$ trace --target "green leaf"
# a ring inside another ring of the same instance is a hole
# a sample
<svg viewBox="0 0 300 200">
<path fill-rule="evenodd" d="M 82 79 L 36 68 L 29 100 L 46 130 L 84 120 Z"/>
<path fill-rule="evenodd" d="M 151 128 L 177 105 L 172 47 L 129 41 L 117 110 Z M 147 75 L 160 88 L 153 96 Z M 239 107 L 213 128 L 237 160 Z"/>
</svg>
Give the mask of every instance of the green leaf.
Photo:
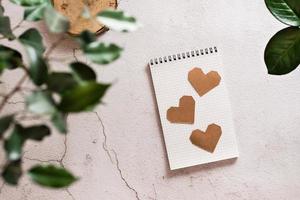
<svg viewBox="0 0 300 200">
<path fill-rule="evenodd" d="M 82 32 L 81 32 L 79 36 L 76 38 L 80 45 L 83 47 L 86 45 L 87 45 L 97 40 L 96 35 L 93 33 L 87 30 L 86 30 Z"/>
<path fill-rule="evenodd" d="M 86 82 L 75 87 L 67 92 L 63 95 L 62 96 L 61 102 L 59 106 L 59 110 L 63 112 L 79 112 L 85 110 L 99 102 L 103 96 L 110 85 L 106 84 L 100 84 L 92 81 L 90 82 Z"/>
<path fill-rule="evenodd" d="M 30 139 L 31 140 L 40 141 L 45 137 L 50 135 L 50 129 L 45 125 L 38 125 L 27 127 L 23 127 L 19 124 L 16 124 L 12 132 L 9 137 L 5 140 L 4 144 L 4 148 L 8 159 L 13 161 L 18 160 L 21 158 L 22 150 L 22 148 L 26 140 Z"/>
<path fill-rule="evenodd" d="M 19 124 L 15 125 L 14 129 L 9 137 L 5 140 L 4 144 L 4 148 L 8 159 L 14 161 L 21 159 L 22 147 L 24 143 L 24 139 L 22 136 L 22 131 L 23 129 Z"/>
<path fill-rule="evenodd" d="M 25 8 L 24 14 L 23 18 L 28 21 L 38 21 L 42 19 L 43 19 L 44 15 L 45 8 L 50 4 L 47 3 L 43 3 L 45 4 L 42 4 L 38 6 L 33 7 L 29 7 Z"/>
<path fill-rule="evenodd" d="M 75 177 L 69 172 L 66 169 L 52 165 L 43 166 L 41 165 L 37 165 L 33 167 L 28 171 L 29 175 L 34 182 L 42 186 L 53 188 L 61 188 L 69 186 L 71 184 L 77 180 L 77 178 Z"/>
<path fill-rule="evenodd" d="M 0 46 L 0 70 L 1 72 L 6 68 L 10 69 L 14 69 L 22 65 L 22 55 L 17 51 L 8 47 L 1 45 Z"/>
<path fill-rule="evenodd" d="M 69 22 L 67 18 L 55 10 L 52 6 L 48 6 L 45 10 L 44 16 L 45 22 L 49 30 L 54 33 L 63 33 L 68 31 L 69 27 Z"/>
<path fill-rule="evenodd" d="M 20 177 L 21 177 L 22 173 L 21 164 L 21 160 L 15 160 L 17 161 L 12 161 L 5 165 L 4 170 L 2 173 L 2 176 L 6 183 L 13 185 L 17 185 Z"/>
<path fill-rule="evenodd" d="M 92 68 L 91 68 L 87 65 L 83 63 L 79 62 L 74 62 L 69 65 L 74 73 L 75 77 L 76 77 L 81 81 L 95 81 L 96 79 L 96 74 Z"/>
<path fill-rule="evenodd" d="M 273 15 L 280 21 L 288 25 L 295 26 L 300 26 L 300 1 L 298 0 L 265 0 L 265 2 L 268 8 Z"/>
<path fill-rule="evenodd" d="M 286 74 L 292 71 L 297 68 L 300 63 L 300 29 L 295 27 L 290 27 L 282 30 L 277 33 L 271 38 L 266 47 L 264 56 L 265 62 L 267 66 L 269 74 L 277 75 L 281 75 Z"/>
<path fill-rule="evenodd" d="M 41 85 L 47 80 L 48 72 L 48 67 L 46 62 L 43 58 L 42 55 L 45 50 L 42 40 L 42 36 L 40 34 L 36 29 L 32 28 L 26 31 L 19 37 L 19 41 L 24 45 L 28 53 L 30 60 L 31 65 L 30 63 L 29 73 L 31 78 L 36 85 Z"/>
<path fill-rule="evenodd" d="M 50 93 L 43 91 L 38 91 L 34 92 L 29 96 L 26 99 L 26 103 L 27 107 L 30 112 L 38 114 L 42 114 L 51 115 L 55 113 L 56 111 L 54 100 L 52 98 Z"/>
<path fill-rule="evenodd" d="M 61 93 L 72 88 L 77 85 L 77 83 L 72 74 L 63 72 L 54 72 L 50 74 L 49 74 L 47 82 L 48 89 L 54 92 Z"/>
<path fill-rule="evenodd" d="M 39 54 L 39 56 L 43 54 L 45 50 L 45 48 L 43 44 L 43 39 L 41 35 L 38 30 L 34 28 L 31 28 L 27 30 L 22 34 L 19 37 L 20 42 L 26 47 L 27 51 L 32 52 L 30 51 L 35 51 L 38 56 Z"/>
<path fill-rule="evenodd" d="M 2 35 L 9 40 L 14 40 L 16 38 L 13 33 L 12 31 L 9 17 L 5 16 L 0 16 L 0 34 Z"/>
<path fill-rule="evenodd" d="M 26 6 L 37 6 L 42 4 L 48 1 L 49 0 L 10 0 L 11 2 L 17 4 L 17 5 Z"/>
<path fill-rule="evenodd" d="M 87 57 L 97 64 L 108 64 L 114 61 L 119 58 L 121 53 L 123 49 L 114 44 L 111 44 L 107 45 L 103 43 L 99 43 L 98 41 L 95 41 L 83 47 L 83 50 Z"/>
<path fill-rule="evenodd" d="M 135 18 L 131 16 L 126 15 L 123 11 L 114 10 L 110 9 L 108 9 L 101 12 L 97 15 L 97 20 L 109 28 L 116 31 L 125 32 L 133 31 L 137 30 L 140 26 L 137 22 Z"/>
<path fill-rule="evenodd" d="M 2 137 L 5 132 L 10 126 L 14 119 L 14 115 L 9 115 L 5 116 L 1 118 L 0 119 L 0 138 Z"/>
<path fill-rule="evenodd" d="M 51 132 L 49 128 L 45 125 L 35 125 L 37 126 L 32 126 L 24 128 L 23 127 L 22 134 L 22 138 L 23 136 L 24 140 L 29 139 L 37 141 L 41 141 L 45 138 L 43 137 L 49 136 Z"/>
<path fill-rule="evenodd" d="M 67 127 L 66 118 L 65 114 L 58 112 L 54 113 L 51 119 L 52 123 L 55 127 L 56 129 L 62 133 L 67 133 Z"/>
<path fill-rule="evenodd" d="M 0 4 L 0 17 L 4 16 L 4 11 L 5 11 L 3 6 Z"/>
</svg>

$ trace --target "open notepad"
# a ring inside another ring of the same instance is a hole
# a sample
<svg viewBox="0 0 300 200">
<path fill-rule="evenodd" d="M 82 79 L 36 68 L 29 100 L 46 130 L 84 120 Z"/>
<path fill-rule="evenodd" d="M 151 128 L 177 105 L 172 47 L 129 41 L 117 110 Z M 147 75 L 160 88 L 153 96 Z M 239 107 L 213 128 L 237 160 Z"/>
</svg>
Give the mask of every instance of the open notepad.
<svg viewBox="0 0 300 200">
<path fill-rule="evenodd" d="M 206 163 L 237 157 L 238 157 L 238 152 L 231 112 L 231 107 L 225 84 L 225 78 L 223 72 L 223 65 L 220 53 L 216 46 L 172 55 L 159 57 L 151 60 L 149 64 L 151 72 L 164 137 L 170 166 L 171 170 Z"/>
</svg>

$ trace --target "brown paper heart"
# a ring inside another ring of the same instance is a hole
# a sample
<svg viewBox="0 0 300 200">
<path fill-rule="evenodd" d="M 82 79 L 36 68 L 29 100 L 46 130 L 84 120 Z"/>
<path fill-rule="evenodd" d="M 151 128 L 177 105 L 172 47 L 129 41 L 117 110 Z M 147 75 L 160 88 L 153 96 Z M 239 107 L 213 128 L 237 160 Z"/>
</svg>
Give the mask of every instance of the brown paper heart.
<svg viewBox="0 0 300 200">
<path fill-rule="evenodd" d="M 205 132 L 202 131 L 198 129 L 193 131 L 190 137 L 190 141 L 195 145 L 199 147 L 204 150 L 209 151 L 207 152 L 213 153 L 220 138 L 222 133 L 221 127 L 215 124 L 210 124 L 207 128 Z"/>
<path fill-rule="evenodd" d="M 195 103 L 195 102 L 192 96 L 182 96 L 180 99 L 179 103 L 179 107 L 170 107 L 167 111 L 167 119 L 172 123 L 176 123 L 193 124 L 194 122 Z"/>
<path fill-rule="evenodd" d="M 200 96 L 202 96 L 211 90 L 215 87 L 218 86 L 221 80 L 221 78 L 217 71 L 210 71 L 209 73 L 205 74 L 203 73 L 202 69 L 198 68 L 193 68 L 188 74 L 188 79 L 191 84 L 196 91 Z"/>
</svg>

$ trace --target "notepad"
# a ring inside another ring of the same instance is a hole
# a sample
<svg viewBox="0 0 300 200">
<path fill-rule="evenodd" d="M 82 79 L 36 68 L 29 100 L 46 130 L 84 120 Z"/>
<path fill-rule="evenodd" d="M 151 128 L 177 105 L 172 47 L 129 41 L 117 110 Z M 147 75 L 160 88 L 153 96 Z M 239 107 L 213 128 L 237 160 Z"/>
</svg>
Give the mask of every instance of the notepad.
<svg viewBox="0 0 300 200">
<path fill-rule="evenodd" d="M 226 86 L 226 77 L 223 72 L 224 65 L 222 61 L 220 50 L 216 47 L 209 47 L 165 56 L 161 56 L 150 60 L 149 64 L 156 97 L 161 124 L 167 152 L 169 164 L 171 170 L 212 162 L 238 157 L 238 151 L 232 115 L 231 106 Z"/>
</svg>

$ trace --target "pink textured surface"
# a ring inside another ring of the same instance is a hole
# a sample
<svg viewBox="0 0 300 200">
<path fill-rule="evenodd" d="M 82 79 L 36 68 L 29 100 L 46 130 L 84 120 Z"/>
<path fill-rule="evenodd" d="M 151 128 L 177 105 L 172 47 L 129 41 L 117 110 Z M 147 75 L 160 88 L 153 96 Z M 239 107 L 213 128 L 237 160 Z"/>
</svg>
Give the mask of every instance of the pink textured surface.
<svg viewBox="0 0 300 200">
<path fill-rule="evenodd" d="M 155 199 L 159 200 L 196 199 L 208 200 L 217 199 L 241 199 L 298 200 L 300 195 L 300 122 L 300 69 L 281 77 L 268 75 L 263 60 L 264 47 L 272 35 L 284 26 L 275 20 L 265 7 L 264 1 L 217 0 L 213 1 L 195 0 L 180 1 L 176 0 L 121 0 L 119 7 L 136 16 L 145 26 L 137 32 L 128 34 L 108 32 L 101 39 L 108 41 L 114 41 L 124 47 L 125 51 L 121 59 L 109 66 L 96 68 L 101 80 L 116 82 L 105 98 L 106 105 L 96 108 L 97 114 L 92 112 L 69 117 L 68 121 L 70 125 L 70 133 L 66 138 L 56 132 L 41 145 L 33 143 L 27 145 L 24 162 L 26 169 L 33 164 L 41 162 L 62 163 L 82 179 L 66 190 L 50 190 L 34 186 L 25 175 L 17 189 L 1 184 L 0 199 L 7 200 L 51 200 L 55 199 L 72 200 L 92 200 L 107 199 L 111 200 L 130 199 Z M 169 171 L 155 102 L 148 70 L 146 64 L 148 59 L 157 56 L 214 44 L 223 46 L 226 78 L 231 100 L 240 153 L 239 160 L 224 161 L 176 171 Z M 67 40 L 53 55 L 57 58 L 72 59 L 74 44 Z M 12 16 L 14 25 L 20 20 L 21 12 L 5 0 L 6 12 Z M 6 113 L 24 107 L 17 96 L 6 108 Z M 14 73 L 7 73 L 3 81 L 7 82 L 6 88 L 12 88 L 17 78 Z M 48 45 L 57 38 L 53 35 L 49 35 L 42 24 L 36 24 L 45 36 L 45 41 Z M 27 27 L 31 27 L 32 23 L 26 23 L 18 30 L 19 34 Z M 77 53 L 77 57 L 85 62 L 85 57 Z M 60 63 L 56 68 L 62 68 Z M 1 159 L 4 156 L 1 150 Z"/>
</svg>

